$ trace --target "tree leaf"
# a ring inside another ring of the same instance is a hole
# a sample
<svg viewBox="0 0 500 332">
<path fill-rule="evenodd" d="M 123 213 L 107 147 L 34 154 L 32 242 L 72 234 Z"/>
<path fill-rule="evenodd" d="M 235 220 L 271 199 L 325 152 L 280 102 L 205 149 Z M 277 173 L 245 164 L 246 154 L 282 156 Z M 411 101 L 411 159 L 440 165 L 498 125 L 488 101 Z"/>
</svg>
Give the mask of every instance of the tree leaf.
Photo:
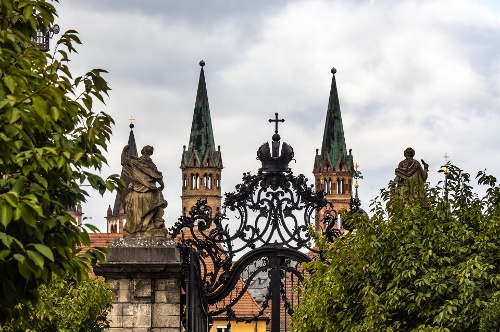
<svg viewBox="0 0 500 332">
<path fill-rule="evenodd" d="M 27 250 L 26 253 L 29 258 L 39 267 L 42 269 L 43 269 L 44 265 L 44 260 L 43 256 L 38 253 L 38 252 L 30 250 Z"/>
<path fill-rule="evenodd" d="M 2 249 L 4 250 L 0 250 L 0 261 L 4 261 L 7 256 L 11 253 L 11 251 L 7 249 Z"/>
<path fill-rule="evenodd" d="M 5 228 L 6 229 L 9 224 L 12 220 L 13 216 L 13 212 L 11 206 L 6 203 L 5 201 L 0 201 L 0 222 Z"/>
<path fill-rule="evenodd" d="M 43 244 L 33 244 L 33 245 L 36 249 L 39 252 L 51 261 L 53 262 L 54 261 L 54 257 L 51 249 L 45 245 Z"/>
<path fill-rule="evenodd" d="M 18 193 L 14 192 L 8 192 L 4 194 L 3 193 L 3 198 L 13 207 L 17 207 L 18 203 Z"/>
<path fill-rule="evenodd" d="M 16 84 L 14 78 L 11 76 L 5 76 L 3 81 L 4 81 L 5 84 L 12 94 L 13 93 L 15 92 Z"/>
</svg>

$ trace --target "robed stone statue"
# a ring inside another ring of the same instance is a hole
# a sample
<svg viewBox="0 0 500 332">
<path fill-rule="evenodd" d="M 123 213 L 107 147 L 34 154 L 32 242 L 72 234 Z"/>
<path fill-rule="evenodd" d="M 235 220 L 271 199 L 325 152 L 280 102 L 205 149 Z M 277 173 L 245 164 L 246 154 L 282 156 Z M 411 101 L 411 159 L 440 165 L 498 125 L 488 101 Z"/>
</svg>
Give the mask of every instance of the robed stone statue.
<svg viewBox="0 0 500 332">
<path fill-rule="evenodd" d="M 168 202 L 163 198 L 162 191 L 164 188 L 163 177 L 152 160 L 151 156 L 154 150 L 152 146 L 147 145 L 142 148 L 140 157 L 127 157 L 127 152 L 130 145 L 126 145 L 122 152 L 121 160 L 124 174 L 130 178 L 129 193 L 125 198 L 125 207 L 127 219 L 124 228 L 124 236 L 128 237 L 135 236 L 165 236 L 167 232 L 164 223 L 163 214 Z M 160 185 L 157 188 L 156 184 Z"/>
<path fill-rule="evenodd" d="M 424 167 L 416 160 L 412 158 L 415 156 L 415 150 L 410 147 L 404 151 L 405 159 L 400 162 L 395 170 L 395 176 L 394 183 L 398 189 L 398 193 L 402 193 L 407 190 L 411 194 L 420 193 L 420 188 L 427 179 L 428 175 L 428 169 L 429 165 L 422 159 L 421 161 Z"/>
</svg>

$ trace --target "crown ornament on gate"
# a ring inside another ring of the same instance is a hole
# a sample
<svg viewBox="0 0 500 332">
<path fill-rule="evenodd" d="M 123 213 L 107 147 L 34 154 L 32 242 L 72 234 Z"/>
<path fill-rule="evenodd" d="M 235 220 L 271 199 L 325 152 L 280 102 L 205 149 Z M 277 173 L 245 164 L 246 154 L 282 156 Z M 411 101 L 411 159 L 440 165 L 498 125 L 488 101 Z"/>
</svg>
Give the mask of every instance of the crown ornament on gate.
<svg viewBox="0 0 500 332">
<path fill-rule="evenodd" d="M 281 148 L 281 154 L 279 153 L 280 141 L 281 137 L 278 133 L 278 123 L 286 121 L 283 119 L 278 119 L 278 113 L 275 113 L 275 119 L 269 119 L 269 123 L 275 122 L 275 132 L 272 138 L 272 148 L 270 148 L 268 141 L 261 145 L 257 151 L 257 159 L 261 161 L 262 165 L 260 171 L 265 172 L 275 173 L 282 172 L 287 172 L 291 170 L 288 165 L 291 160 L 293 160 L 294 154 L 293 148 L 285 142 L 282 143 Z"/>
</svg>

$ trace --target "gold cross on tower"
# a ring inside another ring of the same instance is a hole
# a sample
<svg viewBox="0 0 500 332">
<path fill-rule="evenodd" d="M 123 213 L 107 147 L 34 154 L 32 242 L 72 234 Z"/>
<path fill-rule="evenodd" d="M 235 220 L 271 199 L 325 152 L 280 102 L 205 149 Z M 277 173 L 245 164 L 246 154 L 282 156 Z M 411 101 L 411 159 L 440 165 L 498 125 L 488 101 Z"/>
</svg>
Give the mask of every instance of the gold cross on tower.
<svg viewBox="0 0 500 332">
<path fill-rule="evenodd" d="M 131 129 L 135 127 L 134 126 L 133 121 L 137 120 L 132 116 L 129 117 L 131 118 L 127 119 L 130 121 L 130 125 L 129 126 Z"/>
</svg>

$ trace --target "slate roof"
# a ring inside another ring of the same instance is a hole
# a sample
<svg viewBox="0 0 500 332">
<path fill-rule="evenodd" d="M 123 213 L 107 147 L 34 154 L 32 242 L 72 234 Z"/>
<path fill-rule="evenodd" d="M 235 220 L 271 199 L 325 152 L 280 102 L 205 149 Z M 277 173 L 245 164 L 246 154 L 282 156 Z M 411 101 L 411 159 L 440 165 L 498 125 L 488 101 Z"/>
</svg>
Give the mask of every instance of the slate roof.
<svg viewBox="0 0 500 332">
<path fill-rule="evenodd" d="M 342 120 L 340 105 L 335 77 L 336 69 L 332 67 L 332 80 L 326 119 L 322 144 L 320 153 L 316 155 L 314 168 L 314 172 L 320 172 L 327 161 L 333 169 L 336 169 L 340 163 L 344 164 L 349 172 L 354 172 L 352 155 L 347 153 Z"/>
<path fill-rule="evenodd" d="M 202 60 L 200 63 L 201 68 L 193 117 L 188 148 L 182 152 L 181 168 L 188 166 L 199 166 L 205 163 L 208 159 L 214 164 L 209 166 L 222 167 L 222 162 L 220 150 L 216 149 L 211 120 L 210 110 L 203 66 L 206 64 Z M 193 165 L 193 160 L 197 164 Z"/>
</svg>

